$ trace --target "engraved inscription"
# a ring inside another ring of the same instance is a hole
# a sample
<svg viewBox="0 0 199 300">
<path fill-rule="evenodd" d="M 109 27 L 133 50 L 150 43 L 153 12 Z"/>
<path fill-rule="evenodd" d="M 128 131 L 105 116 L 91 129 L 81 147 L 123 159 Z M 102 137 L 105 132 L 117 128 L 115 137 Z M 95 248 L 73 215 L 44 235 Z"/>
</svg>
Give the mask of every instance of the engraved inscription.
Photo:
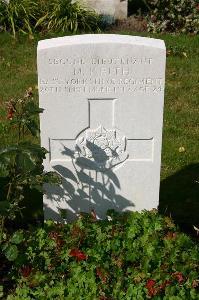
<svg viewBox="0 0 199 300">
<path fill-rule="evenodd" d="M 118 64 L 125 65 L 146 64 L 152 64 L 153 60 L 151 57 L 121 57 L 109 58 L 93 57 L 89 58 L 81 57 L 77 57 L 73 58 L 69 57 L 52 57 L 54 58 L 49 58 L 48 61 L 49 65 L 82 65 L 89 64 L 96 65 L 114 65 Z"/>
<path fill-rule="evenodd" d="M 120 78 L 115 77 L 107 78 L 99 77 L 95 78 L 89 77 L 91 78 L 61 78 L 55 77 L 51 79 L 40 79 L 40 92 L 43 93 L 104 93 L 102 92 L 111 93 L 122 93 L 126 92 L 131 93 L 159 93 L 164 91 L 163 82 L 163 78 L 149 78 L 151 77 L 143 78 L 137 78 L 133 77 L 129 78 Z"/>
<path fill-rule="evenodd" d="M 155 94 L 164 92 L 164 78 L 152 77 L 149 72 L 147 76 L 140 75 L 138 78 L 138 71 L 142 68 L 142 74 L 145 74 L 145 67 L 146 65 L 148 72 L 153 70 L 154 59 L 150 57 L 75 57 L 53 57 L 47 58 L 47 63 L 54 68 L 54 77 L 43 77 L 39 79 L 39 89 L 41 94 L 70 94 L 79 93 L 83 94 L 104 93 L 113 94 L 122 93 Z M 67 74 L 66 76 L 59 74 Z"/>
<path fill-rule="evenodd" d="M 120 137 L 117 131 L 113 129 L 108 130 L 100 125 L 97 129 L 87 129 L 84 135 L 76 139 L 76 150 L 78 154 L 86 158 L 91 160 L 95 163 L 98 168 L 102 169 L 108 169 L 113 167 L 123 162 L 128 158 L 128 154 L 126 152 L 126 144 L 127 140 L 125 136 Z"/>
<path fill-rule="evenodd" d="M 43 84 L 53 84 L 62 85 L 62 84 L 69 85 L 78 85 L 91 84 L 96 85 L 107 84 L 118 85 L 123 84 L 128 85 L 126 84 L 139 85 L 162 85 L 163 83 L 163 79 L 161 78 L 150 78 L 152 77 L 138 78 L 133 77 L 127 78 L 106 78 L 102 77 L 94 78 L 93 77 L 87 78 L 67 78 L 55 77 L 51 79 L 40 79 L 40 83 Z"/>
</svg>

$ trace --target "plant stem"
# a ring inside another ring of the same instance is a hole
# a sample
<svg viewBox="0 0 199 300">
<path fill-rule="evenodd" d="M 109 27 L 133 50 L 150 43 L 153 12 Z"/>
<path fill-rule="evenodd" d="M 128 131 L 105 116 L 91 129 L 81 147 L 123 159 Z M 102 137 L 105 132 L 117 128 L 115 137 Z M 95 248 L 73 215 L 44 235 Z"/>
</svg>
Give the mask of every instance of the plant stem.
<svg viewBox="0 0 199 300">
<path fill-rule="evenodd" d="M 18 132 L 18 144 L 20 142 L 21 136 L 21 123 L 19 123 Z"/>
<path fill-rule="evenodd" d="M 6 216 L 2 216 L 1 219 L 0 233 L 0 242 L 2 239 L 3 234 L 4 230 L 5 218 L 5 217 Z"/>
<path fill-rule="evenodd" d="M 7 200 L 8 201 L 9 201 L 11 192 L 12 184 L 12 182 L 11 182 L 7 185 L 9 186 L 6 198 Z"/>
</svg>

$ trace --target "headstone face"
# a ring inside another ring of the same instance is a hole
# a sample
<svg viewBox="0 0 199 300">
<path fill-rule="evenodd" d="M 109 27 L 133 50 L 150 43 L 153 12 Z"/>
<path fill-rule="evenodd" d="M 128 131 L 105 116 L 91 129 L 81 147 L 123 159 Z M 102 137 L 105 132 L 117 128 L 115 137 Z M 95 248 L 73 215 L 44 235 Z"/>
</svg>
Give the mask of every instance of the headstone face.
<svg viewBox="0 0 199 300">
<path fill-rule="evenodd" d="M 127 18 L 128 10 L 128 0 L 82 0 L 85 4 L 92 8 L 98 13 L 100 14 L 114 17 L 116 19 L 123 19 Z"/>
<path fill-rule="evenodd" d="M 138 210 L 157 208 L 159 200 L 159 193 L 162 131 L 166 53 L 164 41 L 155 39 L 118 35 L 86 35 L 66 37 L 40 41 L 38 47 L 38 71 L 40 107 L 45 109 L 40 118 L 41 130 L 41 145 L 49 151 L 44 166 L 46 171 L 57 171 L 62 177 L 62 185 L 58 187 L 46 185 L 47 193 L 44 197 L 44 206 L 45 218 L 60 219 L 60 211 L 66 213 L 66 220 L 73 220 L 79 212 L 87 212 L 95 210 L 99 218 L 104 218 L 108 209 L 114 209 L 118 211 Z"/>
</svg>

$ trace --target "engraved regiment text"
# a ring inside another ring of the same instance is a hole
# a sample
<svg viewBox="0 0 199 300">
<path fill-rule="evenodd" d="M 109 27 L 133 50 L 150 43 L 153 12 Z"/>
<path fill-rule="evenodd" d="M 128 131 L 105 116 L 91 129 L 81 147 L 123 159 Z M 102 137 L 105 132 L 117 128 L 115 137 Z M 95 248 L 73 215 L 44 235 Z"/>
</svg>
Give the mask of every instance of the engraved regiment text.
<svg viewBox="0 0 199 300">
<path fill-rule="evenodd" d="M 153 59 L 149 57 L 145 57 L 137 58 L 139 57 L 111 58 L 85 58 L 81 57 L 71 58 L 48 58 L 48 62 L 49 66 L 52 66 L 53 72 L 53 76 L 39 79 L 39 85 L 40 93 L 44 94 L 75 93 L 126 93 L 161 93 L 164 91 L 163 84 L 163 78 L 156 78 L 149 76 L 142 76 L 140 77 L 137 75 L 139 68 L 153 68 Z M 66 76 L 62 75 L 66 73 Z"/>
</svg>

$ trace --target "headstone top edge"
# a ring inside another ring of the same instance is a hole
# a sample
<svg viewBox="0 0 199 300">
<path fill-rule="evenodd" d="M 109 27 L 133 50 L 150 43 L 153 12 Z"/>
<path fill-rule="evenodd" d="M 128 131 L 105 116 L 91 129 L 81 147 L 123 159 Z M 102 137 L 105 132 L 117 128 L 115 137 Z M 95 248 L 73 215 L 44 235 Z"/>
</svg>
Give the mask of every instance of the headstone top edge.
<svg viewBox="0 0 199 300">
<path fill-rule="evenodd" d="M 48 39 L 39 41 L 38 44 L 37 51 L 50 48 L 65 46 L 69 45 L 90 44 L 112 43 L 115 44 L 129 44 L 152 47 L 157 48 L 164 50 L 166 49 L 164 41 L 160 39 L 156 39 L 152 38 L 135 36 L 128 35 L 106 34 L 85 34 L 81 35 L 77 35 L 61 37 Z"/>
</svg>

